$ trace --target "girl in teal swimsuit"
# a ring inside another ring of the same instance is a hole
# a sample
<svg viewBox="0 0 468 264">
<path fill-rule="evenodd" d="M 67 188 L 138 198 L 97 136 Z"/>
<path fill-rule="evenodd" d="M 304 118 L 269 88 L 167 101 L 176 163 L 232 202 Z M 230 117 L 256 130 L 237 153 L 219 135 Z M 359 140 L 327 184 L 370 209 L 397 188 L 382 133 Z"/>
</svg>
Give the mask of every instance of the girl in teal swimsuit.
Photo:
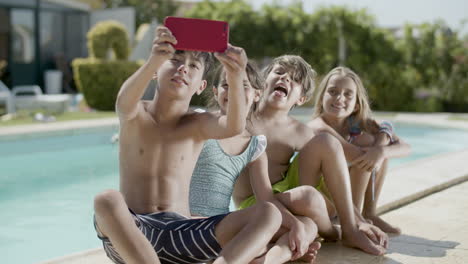
<svg viewBox="0 0 468 264">
<path fill-rule="evenodd" d="M 234 187 L 244 168 L 249 171 L 251 188 L 258 200 L 269 201 L 277 205 L 283 215 L 283 227 L 276 237 L 273 246 L 263 258 L 268 259 L 273 259 L 275 263 L 280 263 L 301 258 L 309 263 L 315 259 L 320 243 L 314 241 L 317 235 L 317 226 L 310 218 L 292 215 L 274 196 L 268 174 L 268 165 L 265 151 L 267 143 L 264 135 L 253 136 L 245 129 L 242 134 L 231 138 L 220 140 L 208 140 L 202 149 L 191 180 L 189 200 L 192 215 L 208 217 L 222 212 L 229 213 L 229 206 Z M 253 110 L 260 98 L 263 81 L 255 67 L 249 63 L 246 69 L 246 75 L 244 81 L 246 100 Z M 214 98 L 221 114 L 226 111 L 228 102 L 227 97 L 229 89 L 224 72 L 221 68 L 216 76 L 213 89 Z"/>
<path fill-rule="evenodd" d="M 327 132 L 333 134 L 342 142 L 346 157 L 349 161 L 353 201 L 356 208 L 361 211 L 363 216 L 387 233 L 401 233 L 400 229 L 387 223 L 376 214 L 376 206 L 383 184 L 387 168 L 388 159 L 409 155 L 410 146 L 396 137 L 391 123 L 384 121 L 379 124 L 372 117 L 366 89 L 358 75 L 348 68 L 344 67 L 337 67 L 329 72 L 322 81 L 317 92 L 314 117 L 308 124 L 319 132 Z"/>
</svg>

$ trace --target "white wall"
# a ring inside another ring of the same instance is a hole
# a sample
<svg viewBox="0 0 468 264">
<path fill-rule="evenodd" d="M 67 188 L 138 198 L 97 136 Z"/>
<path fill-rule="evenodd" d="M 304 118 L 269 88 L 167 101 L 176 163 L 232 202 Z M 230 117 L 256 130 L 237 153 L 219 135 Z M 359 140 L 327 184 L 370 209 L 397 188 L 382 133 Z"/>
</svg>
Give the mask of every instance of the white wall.
<svg viewBox="0 0 468 264">
<path fill-rule="evenodd" d="M 90 14 L 90 29 L 99 22 L 107 20 L 115 20 L 123 24 L 127 30 L 129 36 L 130 42 L 130 47 L 133 47 L 133 44 L 135 32 L 135 11 L 133 7 L 124 7 L 122 8 L 117 8 L 98 10 L 92 11 Z"/>
<path fill-rule="evenodd" d="M 141 33 L 141 39 L 136 41 L 132 51 L 129 59 L 132 60 L 142 60 L 140 59 L 146 60 L 148 57 L 150 53 L 152 46 L 153 40 L 155 36 L 155 30 L 157 26 L 157 22 L 153 21 L 149 26 L 144 26 L 142 31 L 145 31 L 143 32 L 139 32 L 140 35 Z"/>
</svg>

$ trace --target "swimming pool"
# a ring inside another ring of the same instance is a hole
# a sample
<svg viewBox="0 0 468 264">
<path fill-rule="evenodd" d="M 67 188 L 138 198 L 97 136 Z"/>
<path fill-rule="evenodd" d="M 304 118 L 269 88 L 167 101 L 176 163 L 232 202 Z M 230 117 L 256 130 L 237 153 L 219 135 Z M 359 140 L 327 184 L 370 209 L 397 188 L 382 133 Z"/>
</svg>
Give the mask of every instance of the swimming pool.
<svg viewBox="0 0 468 264">
<path fill-rule="evenodd" d="M 77 132 L 73 131 L 56 133 L 47 135 L 16 138 L 0 138 L 0 207 L 2 211 L 0 221 L 0 254 L 4 263 L 30 264 L 92 248 L 101 247 L 100 242 L 97 238 L 92 223 L 93 207 L 93 198 L 96 193 L 107 188 L 118 189 L 118 146 L 110 143 L 110 138 L 118 130 L 114 128 L 103 128 Z M 396 124 L 397 133 L 413 146 L 413 154 L 409 157 L 392 161 L 391 166 L 397 166 L 406 162 L 441 153 L 455 151 L 468 147 L 468 132 L 462 130 L 444 129 L 420 126 L 410 126 L 402 124 Z"/>
</svg>

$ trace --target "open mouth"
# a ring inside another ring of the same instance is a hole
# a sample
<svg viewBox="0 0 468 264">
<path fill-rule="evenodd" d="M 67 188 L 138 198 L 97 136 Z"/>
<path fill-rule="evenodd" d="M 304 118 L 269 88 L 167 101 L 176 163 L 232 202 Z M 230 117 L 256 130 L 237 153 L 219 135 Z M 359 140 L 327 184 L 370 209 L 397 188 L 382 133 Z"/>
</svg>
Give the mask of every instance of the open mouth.
<svg viewBox="0 0 468 264">
<path fill-rule="evenodd" d="M 286 97 L 288 94 L 288 90 L 285 88 L 281 86 L 279 86 L 274 88 L 274 94 L 278 96 Z"/>
</svg>

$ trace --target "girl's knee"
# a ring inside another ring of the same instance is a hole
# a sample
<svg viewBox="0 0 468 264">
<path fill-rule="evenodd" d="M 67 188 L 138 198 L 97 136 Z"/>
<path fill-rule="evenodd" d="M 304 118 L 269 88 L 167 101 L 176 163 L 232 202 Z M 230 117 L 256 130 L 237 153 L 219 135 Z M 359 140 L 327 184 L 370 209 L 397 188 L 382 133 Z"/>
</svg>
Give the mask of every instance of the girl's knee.
<svg viewBox="0 0 468 264">
<path fill-rule="evenodd" d="M 119 191 L 113 190 L 109 189 L 111 190 L 106 190 L 96 195 L 94 199 L 94 205 L 95 213 L 98 215 L 106 215 L 115 211 L 123 204 L 125 204 L 125 201 L 122 195 Z"/>
<path fill-rule="evenodd" d="M 367 133 L 363 133 L 357 137 L 353 142 L 353 144 L 354 144 L 361 147 L 368 147 L 373 145 L 375 141 L 375 137 L 371 134 Z"/>
</svg>

